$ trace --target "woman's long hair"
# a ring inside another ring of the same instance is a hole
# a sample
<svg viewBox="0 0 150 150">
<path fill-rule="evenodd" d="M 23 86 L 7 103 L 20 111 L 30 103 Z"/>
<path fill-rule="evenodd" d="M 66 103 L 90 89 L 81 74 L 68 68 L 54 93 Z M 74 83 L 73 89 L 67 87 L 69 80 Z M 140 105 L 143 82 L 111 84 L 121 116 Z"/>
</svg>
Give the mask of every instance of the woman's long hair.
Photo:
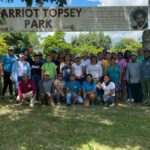
<svg viewBox="0 0 150 150">
<path fill-rule="evenodd" d="M 106 87 L 107 86 L 110 84 L 111 80 L 110 76 L 107 74 L 105 74 L 104 77 L 104 79 L 106 75 L 109 79 L 108 83 L 105 83 Z"/>
<path fill-rule="evenodd" d="M 90 83 L 92 85 L 94 82 L 92 74 L 87 74 L 86 76 L 86 80 L 87 82 L 87 78 L 89 75 L 92 79 Z"/>
</svg>

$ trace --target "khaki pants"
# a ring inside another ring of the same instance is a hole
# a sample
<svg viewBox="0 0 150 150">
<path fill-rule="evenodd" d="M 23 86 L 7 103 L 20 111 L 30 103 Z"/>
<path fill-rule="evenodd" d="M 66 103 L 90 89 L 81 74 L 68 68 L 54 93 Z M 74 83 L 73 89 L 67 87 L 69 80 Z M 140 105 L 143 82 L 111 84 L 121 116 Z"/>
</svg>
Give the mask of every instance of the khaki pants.
<svg viewBox="0 0 150 150">
<path fill-rule="evenodd" d="M 27 93 L 24 93 L 23 96 L 23 101 L 27 100 L 28 98 L 30 101 L 30 106 L 33 107 L 34 105 L 34 103 L 36 95 L 35 93 L 34 96 L 32 91 L 31 91 Z M 17 96 L 17 100 L 20 101 L 21 101 L 21 100 L 19 96 Z"/>
</svg>

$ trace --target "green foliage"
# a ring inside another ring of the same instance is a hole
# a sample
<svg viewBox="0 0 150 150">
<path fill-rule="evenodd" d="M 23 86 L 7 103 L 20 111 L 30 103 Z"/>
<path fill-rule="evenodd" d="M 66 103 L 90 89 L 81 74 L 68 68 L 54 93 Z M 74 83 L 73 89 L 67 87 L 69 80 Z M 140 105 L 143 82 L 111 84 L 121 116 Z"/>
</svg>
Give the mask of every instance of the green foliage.
<svg viewBox="0 0 150 150">
<path fill-rule="evenodd" d="M 28 6 L 32 6 L 34 1 L 35 1 L 38 6 L 44 6 L 42 5 L 46 2 L 54 3 L 55 2 L 57 6 L 61 7 L 65 5 L 67 5 L 67 0 L 21 0 L 22 2 L 26 2 L 27 7 Z M 11 3 L 9 2 L 14 2 L 14 0 L 5 0 L 5 2 Z M 1 1 L 3 2 L 4 0 L 0 0 Z"/>
<path fill-rule="evenodd" d="M 24 49 L 29 47 L 38 46 L 39 42 L 39 35 L 35 34 L 37 33 L 31 32 L 12 32 L 10 33 L 2 33 L 0 34 L 4 39 L 6 41 L 7 45 L 11 46 L 15 46 L 14 47 L 18 54 L 19 51 L 25 50 Z"/>
<path fill-rule="evenodd" d="M 2 56 L 7 53 L 7 50 L 8 46 L 6 42 L 3 38 L 3 37 L 0 36 L 0 56 Z"/>
<path fill-rule="evenodd" d="M 103 47 L 97 48 L 94 46 L 84 45 L 80 45 L 82 46 L 78 46 L 72 49 L 72 53 L 77 54 L 82 54 L 83 52 L 87 52 L 89 55 L 91 53 L 96 54 L 104 49 Z"/>
<path fill-rule="evenodd" d="M 54 49 L 59 48 L 61 50 L 68 48 L 66 49 L 72 49 L 72 45 L 71 44 L 66 42 L 65 39 L 65 33 L 63 32 L 55 32 L 53 36 L 49 35 L 43 39 L 45 40 L 43 42 L 41 45 L 42 48 L 44 48 L 44 53 L 47 54 L 54 50 Z"/>
<path fill-rule="evenodd" d="M 131 38 L 127 39 L 128 38 L 122 38 L 121 40 L 114 45 L 115 46 L 111 48 L 110 51 L 113 52 L 120 52 L 118 51 L 125 52 L 126 50 L 130 50 L 132 52 L 136 52 L 137 50 L 137 49 L 142 47 L 141 43 L 138 42 Z"/>
<path fill-rule="evenodd" d="M 111 40 L 109 36 L 105 36 L 104 33 L 100 32 L 98 33 L 94 32 L 90 32 L 87 34 L 81 34 L 83 33 L 79 34 L 78 38 L 77 36 L 72 37 L 72 42 L 71 42 L 74 47 L 78 46 L 87 45 L 91 46 L 98 47 L 105 49 L 110 49 L 111 45 Z"/>
</svg>

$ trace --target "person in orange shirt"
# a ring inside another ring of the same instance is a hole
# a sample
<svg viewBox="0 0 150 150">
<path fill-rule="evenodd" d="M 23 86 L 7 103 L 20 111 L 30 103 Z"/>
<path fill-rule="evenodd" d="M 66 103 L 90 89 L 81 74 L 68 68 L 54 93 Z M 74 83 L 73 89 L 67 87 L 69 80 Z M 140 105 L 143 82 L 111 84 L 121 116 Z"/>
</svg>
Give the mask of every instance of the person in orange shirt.
<svg viewBox="0 0 150 150">
<path fill-rule="evenodd" d="M 111 57 L 110 53 L 107 53 L 106 56 L 106 58 L 102 60 L 102 63 L 103 75 L 106 74 L 106 69 L 110 64 L 110 57 Z"/>
</svg>

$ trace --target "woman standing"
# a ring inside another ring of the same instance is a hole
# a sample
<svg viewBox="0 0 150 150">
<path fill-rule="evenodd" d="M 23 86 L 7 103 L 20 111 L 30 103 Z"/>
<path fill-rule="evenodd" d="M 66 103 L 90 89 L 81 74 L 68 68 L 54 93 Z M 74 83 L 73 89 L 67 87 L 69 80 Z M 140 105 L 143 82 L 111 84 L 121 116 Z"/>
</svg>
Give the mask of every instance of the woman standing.
<svg viewBox="0 0 150 150">
<path fill-rule="evenodd" d="M 116 87 L 116 91 L 117 95 L 116 94 L 117 102 L 120 96 L 121 98 L 120 94 L 121 95 L 120 91 L 121 93 L 121 75 L 122 71 L 121 67 L 117 64 L 116 63 L 116 59 L 113 57 L 111 57 L 110 62 L 110 66 L 107 67 L 107 73 L 110 77 L 111 81 L 115 83 Z"/>
<path fill-rule="evenodd" d="M 29 78 L 31 78 L 31 71 L 29 62 L 25 61 L 25 56 L 23 54 L 19 54 L 19 61 L 15 62 L 12 67 L 11 79 L 15 84 L 15 94 L 17 97 L 18 93 L 18 81 L 21 81 L 23 76 L 24 76 L 24 74 L 28 75 Z"/>
<path fill-rule="evenodd" d="M 86 74 L 92 74 L 93 78 L 96 82 L 100 80 L 102 76 L 102 66 L 99 64 L 96 56 L 92 56 L 91 59 L 91 63 L 87 66 L 86 70 Z"/>
</svg>

